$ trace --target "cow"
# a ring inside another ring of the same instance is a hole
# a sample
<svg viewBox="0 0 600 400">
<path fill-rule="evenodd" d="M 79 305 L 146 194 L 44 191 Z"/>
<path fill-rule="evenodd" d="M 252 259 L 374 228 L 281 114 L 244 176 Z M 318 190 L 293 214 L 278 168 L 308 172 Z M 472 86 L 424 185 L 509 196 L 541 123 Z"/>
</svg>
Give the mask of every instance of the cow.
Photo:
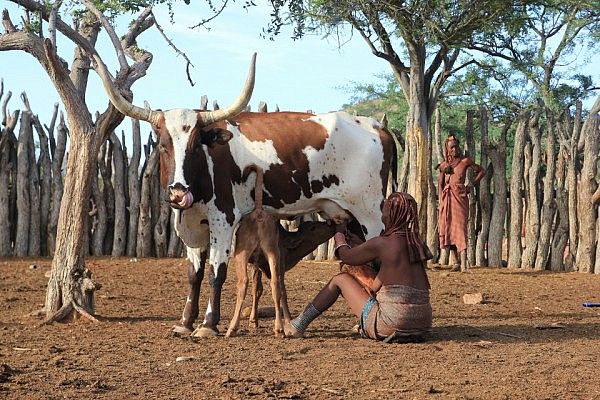
<svg viewBox="0 0 600 400">
<path fill-rule="evenodd" d="M 202 327 L 197 330 L 196 335 L 218 335 L 221 289 L 225 279 L 234 231 L 242 216 L 254 210 L 253 190 L 255 183 L 254 173 L 245 181 L 241 176 L 245 168 L 254 164 L 264 171 L 264 209 L 280 219 L 317 211 L 336 222 L 356 219 L 358 233 L 366 239 L 376 236 L 382 231 L 381 211 L 385 197 L 389 171 L 396 160 L 394 141 L 385 126 L 371 118 L 350 115 L 344 112 L 317 114 L 296 112 L 255 113 L 244 112 L 254 88 L 256 55 L 254 53 L 244 88 L 230 106 L 212 112 L 190 109 L 154 110 L 133 105 L 116 90 L 106 67 L 99 58 L 95 58 L 98 72 L 111 102 L 118 111 L 130 117 L 149 122 L 157 136 L 160 153 L 160 173 L 162 186 L 168 187 L 169 202 L 175 211 L 175 228 L 187 248 L 187 254 L 191 264 L 188 273 L 190 288 L 181 323 L 182 330 L 191 330 L 198 313 L 197 304 L 205 262 L 208 257 L 211 292 Z"/>
<path fill-rule="evenodd" d="M 314 250 L 318 245 L 331 238 L 335 232 L 335 228 L 331 223 L 311 221 L 302 222 L 296 232 L 289 232 L 283 228 L 277 219 L 266 213 L 262 207 L 263 170 L 255 166 L 250 167 L 256 172 L 255 195 L 255 209 L 249 214 L 244 216 L 240 222 L 235 235 L 235 244 L 233 257 L 236 268 L 237 282 L 237 294 L 234 314 L 226 334 L 227 337 L 234 335 L 238 329 L 241 310 L 247 289 L 248 279 L 248 261 L 254 264 L 252 292 L 253 296 L 252 311 L 250 315 L 250 326 L 257 328 L 257 303 L 263 288 L 260 278 L 262 272 L 271 278 L 271 290 L 273 298 L 275 313 L 274 332 L 276 337 L 284 336 L 281 315 L 282 310 L 286 324 L 290 322 L 290 315 L 284 278 L 284 273 L 293 267 L 305 256 Z"/>
</svg>

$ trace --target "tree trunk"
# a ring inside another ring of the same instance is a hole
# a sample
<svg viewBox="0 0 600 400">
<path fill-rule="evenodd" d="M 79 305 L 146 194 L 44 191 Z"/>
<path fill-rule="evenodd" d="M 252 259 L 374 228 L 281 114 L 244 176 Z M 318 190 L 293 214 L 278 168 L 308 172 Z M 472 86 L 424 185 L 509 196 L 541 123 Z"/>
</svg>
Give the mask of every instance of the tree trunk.
<svg viewBox="0 0 600 400">
<path fill-rule="evenodd" d="M 567 195 L 563 188 L 558 187 L 556 193 L 557 219 L 552 242 L 552 246 L 550 258 L 550 270 L 556 272 L 565 270 L 564 261 L 564 255 L 569 235 L 568 207 L 567 204 Z"/>
<path fill-rule="evenodd" d="M 115 216 L 115 194 L 112 182 L 113 170 L 112 166 L 113 156 L 113 144 L 107 139 L 106 146 L 106 155 L 101 166 L 102 181 L 106 204 L 106 234 L 104 240 L 103 253 L 107 255 L 112 253 L 112 247 L 114 234 Z"/>
<path fill-rule="evenodd" d="M 433 143 L 433 153 L 436 157 L 435 163 L 436 167 L 444 161 L 443 146 L 441 136 L 441 113 L 438 106 L 435 110 L 434 129 L 434 137 L 432 141 Z"/>
<path fill-rule="evenodd" d="M 104 185 L 101 186 L 101 181 L 98 172 L 104 170 L 102 166 L 104 163 L 107 143 L 104 141 L 96 158 L 96 163 L 97 167 L 92 172 L 92 181 L 91 185 L 92 194 L 95 207 L 93 211 L 94 216 L 92 244 L 92 254 L 95 256 L 100 256 L 104 254 L 104 244 L 106 235 L 107 227 L 106 195 L 105 194 Z"/>
<path fill-rule="evenodd" d="M 154 227 L 158 224 L 159 219 L 161 215 L 161 210 L 163 201 L 161 201 L 161 188 L 159 174 L 159 167 L 158 163 L 153 172 L 151 183 L 150 201 L 151 209 L 151 226 Z M 155 143 L 153 141 L 151 145 L 153 149 L 155 147 Z"/>
<path fill-rule="evenodd" d="M 493 188 L 494 192 L 493 203 L 488 241 L 488 260 L 491 267 L 502 267 L 502 252 L 504 237 L 504 229 L 507 210 L 507 193 L 506 170 L 506 138 L 507 132 L 511 125 L 511 121 L 506 121 L 505 125 L 502 129 L 501 137 L 496 145 L 492 145 L 486 144 L 486 148 L 490 157 L 493 167 Z"/>
<path fill-rule="evenodd" d="M 150 257 L 152 254 L 152 235 L 150 194 L 152 183 L 152 178 L 158 162 L 159 151 L 154 147 L 149 157 L 142 175 L 141 197 L 138 229 L 137 248 L 137 253 L 138 257 Z"/>
<path fill-rule="evenodd" d="M 139 165 L 141 154 L 141 141 L 139 120 L 132 120 L 132 140 L 133 144 L 132 155 L 129 166 L 128 175 L 129 199 L 129 224 L 127 244 L 127 256 L 134 257 L 136 252 L 139 212 L 140 200 L 140 190 Z M 172 228 L 175 225 L 171 224 Z"/>
<path fill-rule="evenodd" d="M 112 144 L 113 152 L 114 174 L 114 230 L 112 248 L 112 257 L 119 257 L 125 255 L 127 233 L 125 193 L 124 184 L 124 169 L 123 154 L 120 141 L 113 130 L 110 136 L 110 140 Z"/>
<path fill-rule="evenodd" d="M 439 238 L 438 215 L 438 200 L 436 192 L 437 185 L 434 182 L 432 173 L 428 173 L 429 183 L 428 181 L 427 209 L 427 219 L 428 223 L 422 229 L 426 229 L 426 242 L 433 256 L 431 261 L 435 263 L 439 258 Z M 427 169 L 431 172 L 432 166 L 432 143 L 430 140 L 428 144 L 427 165 Z"/>
<path fill-rule="evenodd" d="M 167 257 L 179 257 L 182 251 L 183 245 L 181 241 L 174 228 L 175 224 L 175 213 L 171 211 L 170 226 L 170 232 L 169 245 L 167 253 Z M 136 230 L 137 233 L 137 227 Z"/>
<path fill-rule="evenodd" d="M 594 265 L 594 273 L 596 274 L 600 274 L 600 257 L 597 256 L 600 255 L 600 241 L 596 240 L 596 249 L 595 256 L 596 254 Z M 597 236 L 599 231 L 600 233 L 600 218 L 597 218 L 596 225 L 596 234 Z M 598 215 L 598 209 L 596 205 L 596 215 Z"/>
<path fill-rule="evenodd" d="M 48 255 L 47 244 L 47 228 L 50 208 L 51 188 L 51 167 L 50 154 L 48 144 L 48 138 L 37 116 L 35 114 L 32 119 L 39 138 L 40 152 L 39 160 L 37 164 L 37 170 L 39 182 L 39 217 L 40 225 L 39 229 L 40 251 L 40 255 Z M 57 117 L 55 114 L 53 120 Z M 57 110 L 55 107 L 55 113 Z M 35 156 L 32 158 L 35 160 Z"/>
<path fill-rule="evenodd" d="M 157 258 L 162 258 L 167 256 L 168 252 L 168 226 L 171 212 L 171 208 L 168 203 L 164 201 L 160 201 L 160 213 L 155 226 L 154 224 L 154 236 L 155 254 Z M 159 186 L 161 193 L 165 191 Z"/>
<path fill-rule="evenodd" d="M 15 110 L 12 115 L 3 115 L 3 120 L 5 127 L 1 130 L 0 141 L 0 257 L 5 257 L 12 256 L 13 251 L 12 247 L 11 230 L 13 223 L 13 215 L 10 211 L 10 202 L 11 192 L 14 191 L 14 181 L 11 182 L 11 172 L 15 166 L 13 161 L 15 157 L 17 140 L 14 134 L 14 129 L 19 118 L 20 110 Z M 9 101 L 11 93 L 9 93 L 5 102 Z"/>
<path fill-rule="evenodd" d="M 428 167 L 429 120 L 427 114 L 424 70 L 422 65 L 419 61 L 419 57 L 411 57 L 410 74 L 410 92 L 407 97 L 409 100 L 409 108 L 407 116 L 407 123 L 406 146 L 409 150 L 408 191 L 415 199 L 418 206 L 419 226 L 426 226 L 428 185 L 430 181 L 431 170 Z"/>
<path fill-rule="evenodd" d="M 16 182 L 17 196 L 17 230 L 14 249 L 14 255 L 17 257 L 24 257 L 28 255 L 30 224 L 30 196 L 29 173 L 29 142 L 32 137 L 31 114 L 27 111 L 21 112 L 20 129 L 18 140 L 17 157 L 17 178 Z"/>
<path fill-rule="evenodd" d="M 51 208 L 47 230 L 48 234 L 48 250 L 50 255 L 54 255 L 55 251 L 56 243 L 57 228 L 63 192 L 63 186 L 62 167 L 65 154 L 68 131 L 62 112 L 61 112 L 59 125 L 57 131 L 57 137 L 56 144 L 52 161 L 52 189 Z"/>
<path fill-rule="evenodd" d="M 490 225 L 492 202 L 490 190 L 491 175 L 488 166 L 488 158 L 487 151 L 484 144 L 488 142 L 488 120 L 487 109 L 481 107 L 480 112 L 480 130 L 482 143 L 481 146 L 481 156 L 480 160 L 481 166 L 487 171 L 486 175 L 479 184 L 479 196 L 481 212 L 481 228 L 477 238 L 476 251 L 476 265 L 483 267 L 489 266 L 486 252 Z"/>
<path fill-rule="evenodd" d="M 476 251 L 477 233 L 477 201 L 475 188 L 472 187 L 469 192 L 469 209 L 467 235 L 467 264 L 470 268 L 476 264 L 476 259 L 475 255 Z M 476 155 L 475 143 L 473 133 L 473 111 L 469 110 L 466 115 L 465 138 L 467 154 L 475 163 Z M 473 171 L 470 167 L 467 171 L 466 180 L 467 183 L 472 183 L 474 178 Z"/>
<path fill-rule="evenodd" d="M 528 183 L 526 195 L 528 199 L 526 212 L 528 217 L 525 233 L 525 248 L 522 255 L 521 266 L 524 269 L 533 269 L 535 265 L 535 259 L 537 252 L 540 224 L 540 210 L 539 185 L 541 157 L 541 130 L 539 125 L 539 121 L 541 113 L 541 108 L 538 108 L 529 120 L 529 136 L 531 143 L 531 165 L 528 171 Z"/>
<path fill-rule="evenodd" d="M 28 256 L 39 257 L 41 248 L 40 223 L 40 185 L 38 167 L 35 152 L 35 148 L 32 129 L 29 133 L 28 150 L 29 180 L 30 210 L 29 235 Z M 36 117 L 32 115 L 32 123 L 35 123 Z"/>
<path fill-rule="evenodd" d="M 56 248 L 46 298 L 46 304 L 45 308 L 48 320 L 62 320 L 77 316 L 77 311 L 86 315 L 94 315 L 94 291 L 100 287 L 91 280 L 91 272 L 84 266 L 83 247 L 90 192 L 90 178 L 93 170 L 95 149 L 94 142 L 94 130 L 91 126 L 91 120 L 88 128 L 79 130 L 76 121 L 70 120 L 70 125 L 72 129 L 70 152 L 68 160 L 65 182 L 64 197 L 69 200 L 62 202 L 58 224 L 58 235 L 56 239 Z"/>
<path fill-rule="evenodd" d="M 535 263 L 535 270 L 541 271 L 546 269 L 549 257 L 549 252 L 552 236 L 552 225 L 555 218 L 556 208 L 554 189 L 556 166 L 556 155 L 555 151 L 556 143 L 556 126 L 553 114 L 547 108 L 546 112 L 547 118 L 547 124 L 546 165 L 546 174 L 544 179 L 543 198 L 543 205 L 541 219 L 540 235 Z"/>
<path fill-rule="evenodd" d="M 528 126 L 529 112 L 523 112 L 519 118 L 514 140 L 513 154 L 511 170 L 510 195 L 510 217 L 511 223 L 509 229 L 509 237 L 508 268 L 520 268 L 521 264 L 522 250 L 522 239 L 521 235 L 523 223 L 523 200 L 522 196 L 523 190 L 524 156 L 524 152 L 526 137 L 526 133 Z"/>
<path fill-rule="evenodd" d="M 599 132 L 598 111 L 600 108 L 600 95 L 596 102 L 586 120 L 582 128 L 582 133 L 585 137 L 585 141 L 583 165 L 580 177 L 578 199 L 579 233 L 577 250 L 576 263 L 579 272 L 589 273 L 594 271 L 595 257 L 596 225 L 596 211 L 597 207 L 592 203 L 592 196 L 596 190 L 598 185 L 596 180 L 599 145 L 599 141 L 598 136 Z"/>
<path fill-rule="evenodd" d="M 576 107 L 575 119 L 573 122 L 573 127 L 568 150 L 567 175 L 566 181 L 568 198 L 569 222 L 569 260 L 573 261 L 577 253 L 579 228 L 579 219 L 577 203 L 579 188 L 577 184 L 578 166 L 578 144 L 580 135 L 581 115 L 581 102 L 577 102 Z M 568 125 L 568 116 L 565 116 L 565 125 Z"/>
</svg>

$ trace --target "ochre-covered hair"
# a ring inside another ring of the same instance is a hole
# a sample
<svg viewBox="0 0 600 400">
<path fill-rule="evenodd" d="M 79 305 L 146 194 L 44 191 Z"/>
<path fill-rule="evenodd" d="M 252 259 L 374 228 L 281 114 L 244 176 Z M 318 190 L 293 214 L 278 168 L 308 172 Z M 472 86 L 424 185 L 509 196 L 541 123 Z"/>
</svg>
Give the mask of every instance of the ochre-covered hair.
<svg viewBox="0 0 600 400">
<path fill-rule="evenodd" d="M 387 223 L 381 236 L 386 236 L 399 234 L 407 237 L 408 242 L 409 256 L 411 263 L 423 263 L 433 257 L 427 246 L 420 237 L 418 219 L 417 204 L 414 198 L 410 194 L 403 192 L 394 192 L 386 200 L 383 207 L 383 212 L 386 217 Z"/>
<path fill-rule="evenodd" d="M 461 155 L 462 156 L 460 149 L 460 143 L 458 139 L 455 135 L 451 134 L 446 138 L 444 145 L 444 154 L 445 158 L 448 163 L 450 163 L 455 159 L 449 153 L 448 149 L 448 145 L 450 141 L 455 141 L 457 144 L 457 157 L 462 159 Z"/>
</svg>

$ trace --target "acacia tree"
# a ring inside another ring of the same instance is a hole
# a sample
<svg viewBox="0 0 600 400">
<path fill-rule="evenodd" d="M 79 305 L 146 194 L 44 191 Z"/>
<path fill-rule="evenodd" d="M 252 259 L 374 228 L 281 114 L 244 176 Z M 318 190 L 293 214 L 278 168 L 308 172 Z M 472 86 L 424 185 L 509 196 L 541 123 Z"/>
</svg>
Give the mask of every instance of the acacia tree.
<svg viewBox="0 0 600 400">
<path fill-rule="evenodd" d="M 428 156 L 428 143 L 430 139 L 430 123 L 442 86 L 453 73 L 476 61 L 468 57 L 460 62 L 461 46 L 472 36 L 493 30 L 503 22 L 502 15 L 513 15 L 513 1 L 496 0 L 455 2 L 439 0 L 433 1 L 417 0 L 405 1 L 323 0 L 290 0 L 273 2 L 281 7 L 288 6 L 290 19 L 295 22 L 297 36 L 301 36 L 307 29 L 323 29 L 329 34 L 336 33 L 345 26 L 349 26 L 363 38 L 374 55 L 388 62 L 401 87 L 409 107 L 406 120 L 406 132 L 407 150 L 404 157 L 405 167 L 410 170 L 406 189 L 414 196 L 420 208 L 421 221 L 426 217 L 428 188 L 431 174 L 431 162 Z M 270 31 L 277 33 L 278 26 L 289 21 L 278 19 L 276 13 Z"/>
<path fill-rule="evenodd" d="M 90 271 L 86 268 L 83 249 L 89 198 L 91 193 L 92 172 L 99 146 L 124 118 L 110 103 L 105 111 L 93 120 L 85 102 L 85 96 L 89 70 L 97 66 L 101 59 L 95 49 L 96 40 L 101 27 L 102 16 L 91 2 L 83 0 L 89 11 L 74 4 L 75 14 L 73 20 L 75 28 L 70 27 L 63 19 L 70 16 L 60 14 L 61 0 L 49 4 L 32 0 L 10 0 L 26 11 L 23 25 L 18 27 L 13 24 L 7 10 L 3 11 L 4 34 L 0 35 L 0 51 L 24 51 L 33 56 L 48 74 L 64 106 L 70 128 L 70 155 L 68 160 L 63 197 L 70 200 L 62 202 L 58 224 L 56 244 L 44 310 L 48 321 L 63 320 L 80 313 L 93 320 L 93 294 L 98 285 L 92 281 Z M 128 32 L 120 41 L 110 28 L 111 38 L 117 51 L 120 66 L 115 82 L 125 97 L 132 98 L 130 90 L 132 84 L 144 75 L 152 60 L 152 54 L 137 48 L 136 38 L 155 23 L 150 8 L 146 8 L 131 25 Z M 72 63 L 68 65 L 56 50 L 58 40 L 69 40 L 75 44 L 76 48 Z M 46 22 L 48 38 L 44 38 L 42 27 Z M 125 58 L 126 53 L 135 63 L 130 66 Z M 132 10 L 124 6 L 117 11 Z M 29 19 L 29 15 L 37 16 L 37 20 Z M 111 25 L 104 18 L 104 27 Z M 57 32 L 63 35 L 57 38 Z"/>
</svg>

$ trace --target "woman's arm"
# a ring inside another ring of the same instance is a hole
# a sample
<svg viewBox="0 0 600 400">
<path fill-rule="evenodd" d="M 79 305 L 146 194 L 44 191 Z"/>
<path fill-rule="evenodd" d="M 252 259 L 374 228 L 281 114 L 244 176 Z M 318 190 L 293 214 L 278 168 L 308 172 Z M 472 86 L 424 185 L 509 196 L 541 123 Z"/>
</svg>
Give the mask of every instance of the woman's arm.
<svg viewBox="0 0 600 400">
<path fill-rule="evenodd" d="M 479 165 L 475 163 L 470 159 L 470 167 L 474 169 L 473 170 L 476 175 L 474 179 L 473 178 L 473 183 L 474 185 L 478 184 L 481 180 L 486 174 L 486 172 L 484 168 L 483 168 Z"/>
<path fill-rule="evenodd" d="M 373 281 L 372 285 L 371 286 L 371 291 L 372 293 L 376 293 L 380 290 L 382 286 L 382 282 L 379 278 L 379 275 L 377 275 Z"/>
<path fill-rule="evenodd" d="M 438 170 L 439 168 L 438 181 L 438 193 L 441 199 L 441 194 L 443 190 L 444 186 L 444 174 L 445 162 L 443 162 L 439 165 Z"/>
<path fill-rule="evenodd" d="M 349 245 L 345 244 L 345 237 L 342 242 L 338 232 L 335 239 L 337 250 L 336 252 L 338 257 L 343 263 L 351 265 L 357 265 L 364 264 L 373 260 L 378 257 L 379 252 L 378 249 L 379 237 L 373 238 L 357 246 L 351 248 Z"/>
</svg>

